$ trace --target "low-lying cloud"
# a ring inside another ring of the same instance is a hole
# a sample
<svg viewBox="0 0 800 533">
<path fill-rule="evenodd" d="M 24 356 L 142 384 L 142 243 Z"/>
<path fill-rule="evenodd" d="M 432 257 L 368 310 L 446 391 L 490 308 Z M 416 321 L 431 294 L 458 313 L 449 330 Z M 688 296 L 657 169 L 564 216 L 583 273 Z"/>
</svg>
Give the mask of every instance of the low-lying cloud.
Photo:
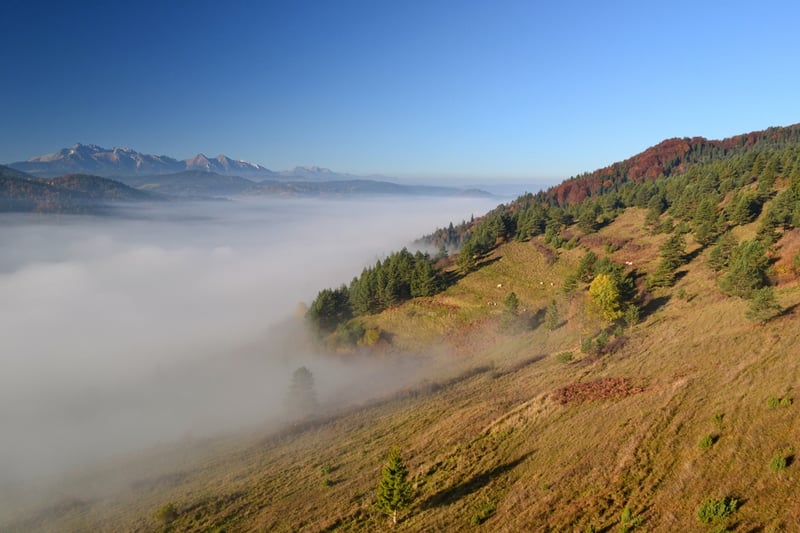
<svg viewBox="0 0 800 533">
<path fill-rule="evenodd" d="M 0 452 L 0 481 L 20 481 L 81 466 L 89 462 L 190 434 L 195 436 L 266 423 L 281 416 L 291 371 L 304 364 L 313 370 L 321 400 L 360 390 L 364 397 L 379 392 L 369 387 L 385 369 L 367 362 L 348 364 L 314 356 L 289 324 L 299 302 L 309 302 L 319 289 L 349 281 L 364 266 L 431 230 L 488 211 L 494 202 L 484 199 L 380 199 L 364 200 L 258 200 L 133 208 L 123 217 L 76 217 L 6 216 L 0 218 L 0 319 L 1 328 L 0 419 L 4 431 Z"/>
</svg>

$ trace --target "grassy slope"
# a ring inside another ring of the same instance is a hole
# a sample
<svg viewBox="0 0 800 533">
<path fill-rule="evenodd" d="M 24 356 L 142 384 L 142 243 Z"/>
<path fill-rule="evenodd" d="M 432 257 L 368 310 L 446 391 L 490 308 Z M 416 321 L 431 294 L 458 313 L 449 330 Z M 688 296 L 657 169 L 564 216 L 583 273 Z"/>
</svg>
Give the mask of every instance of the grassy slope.
<svg viewBox="0 0 800 533">
<path fill-rule="evenodd" d="M 153 514 L 164 503 L 174 501 L 180 513 L 170 530 L 281 531 L 365 531 L 385 528 L 387 520 L 371 508 L 381 465 L 390 446 L 399 445 L 415 480 L 416 498 L 397 529 L 409 531 L 436 531 L 468 529 L 481 508 L 495 508 L 482 527 L 495 531 L 615 530 L 626 505 L 648 531 L 704 530 L 694 514 L 705 497 L 737 496 L 742 504 L 728 525 L 739 531 L 800 523 L 796 463 L 776 474 L 767 467 L 772 456 L 784 447 L 800 445 L 798 406 L 768 408 L 768 397 L 796 396 L 799 374 L 795 360 L 800 333 L 796 327 L 800 290 L 792 279 L 779 286 L 778 296 L 788 313 L 766 325 L 753 325 L 744 318 L 745 302 L 721 296 L 702 253 L 693 258 L 676 287 L 656 294 L 661 305 L 627 333 L 628 342 L 612 355 L 589 359 L 578 351 L 581 337 L 596 331 L 597 321 L 585 312 L 581 294 L 568 301 L 560 292 L 560 282 L 581 256 L 581 250 L 564 251 L 552 266 L 531 243 L 509 243 L 498 248 L 484 267 L 441 295 L 408 303 L 369 320 L 392 334 L 395 347 L 414 350 L 436 342 L 440 375 L 385 402 L 363 406 L 305 429 L 271 437 L 257 435 L 216 441 L 153 455 L 146 466 L 133 462 L 139 481 L 111 497 L 85 496 L 71 507 L 57 507 L 28 525 L 46 529 L 151 530 L 160 527 Z M 645 271 L 654 267 L 663 237 L 642 234 L 643 211 L 631 210 L 587 241 L 601 257 L 605 240 L 613 240 L 624 245 L 612 257 Z M 503 298 L 513 289 L 530 315 L 556 297 L 567 322 L 552 333 L 541 327 L 514 335 L 498 331 Z M 645 391 L 619 399 L 606 399 L 561 406 L 548 397 L 557 387 L 604 377 L 628 377 Z M 719 438 L 709 450 L 702 450 L 697 442 L 708 433 Z M 556 354 L 571 350 L 576 358 L 571 364 L 557 361 Z M 712 422 L 714 414 L 723 414 L 721 423 Z"/>
</svg>

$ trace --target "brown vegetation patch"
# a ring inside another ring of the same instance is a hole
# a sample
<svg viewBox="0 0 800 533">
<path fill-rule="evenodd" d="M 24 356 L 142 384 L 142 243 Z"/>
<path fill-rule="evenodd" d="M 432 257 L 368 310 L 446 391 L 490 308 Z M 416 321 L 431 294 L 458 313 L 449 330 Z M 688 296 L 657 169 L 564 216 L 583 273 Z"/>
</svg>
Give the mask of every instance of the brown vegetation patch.
<svg viewBox="0 0 800 533">
<path fill-rule="evenodd" d="M 793 229 L 783 233 L 783 235 L 779 242 L 779 254 L 773 268 L 775 281 L 780 285 L 786 284 L 795 281 L 798 277 L 793 263 L 793 259 L 796 254 L 800 253 L 800 229 Z"/>
<path fill-rule="evenodd" d="M 533 247 L 537 252 L 541 254 L 546 264 L 549 266 L 554 264 L 557 258 L 556 252 L 553 249 L 536 239 L 532 239 L 531 243 Z"/>
<path fill-rule="evenodd" d="M 585 234 L 581 239 L 581 244 L 593 249 L 596 248 L 600 248 L 608 238 L 608 237 L 600 235 L 596 233 Z"/>
<path fill-rule="evenodd" d="M 608 399 L 617 399 L 643 392 L 644 388 L 633 384 L 629 378 L 618 378 L 603 378 L 587 382 L 577 383 L 562 387 L 552 392 L 550 396 L 553 401 L 562 405 L 566 405 L 572 403 L 581 403 L 586 401 L 590 401 Z"/>
</svg>

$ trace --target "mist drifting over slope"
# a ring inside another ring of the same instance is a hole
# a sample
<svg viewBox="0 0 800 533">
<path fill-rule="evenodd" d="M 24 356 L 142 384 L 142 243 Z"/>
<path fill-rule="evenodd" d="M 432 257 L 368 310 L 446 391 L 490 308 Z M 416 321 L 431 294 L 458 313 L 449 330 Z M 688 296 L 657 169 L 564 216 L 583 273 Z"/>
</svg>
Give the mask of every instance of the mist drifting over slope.
<svg viewBox="0 0 800 533">
<path fill-rule="evenodd" d="M 0 485 L 76 468 L 90 462 L 170 440 L 267 423 L 281 416 L 291 371 L 305 364 L 315 373 L 320 399 L 376 395 L 385 368 L 369 360 L 350 364 L 313 355 L 300 331 L 287 331 L 298 303 L 311 301 L 319 289 L 348 281 L 370 263 L 432 229 L 486 212 L 495 202 L 485 199 L 387 199 L 351 200 L 256 200 L 133 208 L 123 217 L 4 216 L 0 218 L 0 321 L 2 328 L 0 411 L 4 440 L 0 453 Z"/>
</svg>

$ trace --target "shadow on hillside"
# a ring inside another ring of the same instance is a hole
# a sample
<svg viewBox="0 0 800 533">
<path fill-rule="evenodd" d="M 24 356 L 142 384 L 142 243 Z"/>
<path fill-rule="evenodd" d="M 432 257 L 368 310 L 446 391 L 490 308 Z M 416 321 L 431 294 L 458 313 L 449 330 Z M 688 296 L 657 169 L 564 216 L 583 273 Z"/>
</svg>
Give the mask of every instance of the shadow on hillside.
<svg viewBox="0 0 800 533">
<path fill-rule="evenodd" d="M 689 263 L 691 262 L 699 256 L 706 249 L 705 245 L 700 247 L 684 255 L 685 263 Z"/>
<path fill-rule="evenodd" d="M 527 319 L 527 325 L 528 329 L 533 330 L 537 329 L 544 321 L 546 309 L 542 308 L 531 314 Z"/>
<path fill-rule="evenodd" d="M 460 280 L 469 275 L 459 271 L 446 271 L 443 276 L 444 281 L 446 288 L 455 285 Z M 483 260 L 479 259 L 469 273 L 477 271 L 500 260 L 499 256 L 494 258 Z"/>
<path fill-rule="evenodd" d="M 798 307 L 800 307 L 800 304 L 794 304 L 785 308 L 776 316 L 781 317 L 787 316 L 793 314 Z"/>
<path fill-rule="evenodd" d="M 495 467 L 485 472 L 474 475 L 473 477 L 459 484 L 441 491 L 432 495 L 420 504 L 422 509 L 428 509 L 453 503 L 466 496 L 479 490 L 490 483 L 496 478 L 510 471 L 523 462 L 530 456 L 532 452 L 528 452 L 515 460 Z"/>
<path fill-rule="evenodd" d="M 514 373 L 530 365 L 545 359 L 546 356 L 542 354 L 530 357 L 529 357 L 516 362 L 506 369 L 500 370 L 495 371 L 492 375 L 493 378 L 498 378 L 510 374 Z"/>
<path fill-rule="evenodd" d="M 658 310 L 666 305 L 670 301 L 670 296 L 661 296 L 651 300 L 644 305 L 640 310 L 642 319 L 647 317 L 653 314 Z"/>
</svg>

